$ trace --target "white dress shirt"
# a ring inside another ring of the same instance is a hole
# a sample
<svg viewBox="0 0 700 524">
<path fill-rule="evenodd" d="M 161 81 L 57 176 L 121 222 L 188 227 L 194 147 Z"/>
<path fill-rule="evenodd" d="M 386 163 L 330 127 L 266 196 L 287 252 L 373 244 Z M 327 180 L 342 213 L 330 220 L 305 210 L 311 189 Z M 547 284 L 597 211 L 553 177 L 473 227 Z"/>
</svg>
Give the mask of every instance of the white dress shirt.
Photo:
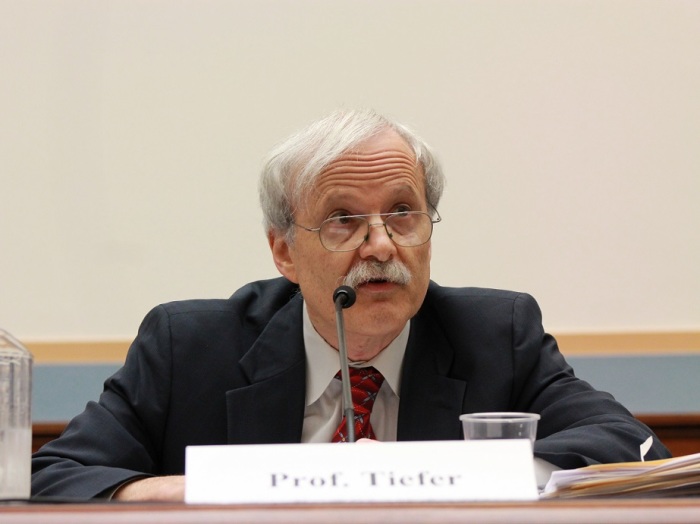
<svg viewBox="0 0 700 524">
<path fill-rule="evenodd" d="M 303 312 L 303 330 L 306 358 L 306 400 L 302 436 L 302 442 L 330 442 L 342 419 L 342 385 L 340 380 L 333 379 L 340 369 L 339 360 L 339 352 L 331 346 L 320 336 L 311 323 L 305 302 Z M 410 330 L 410 321 L 402 331 L 389 345 L 370 361 L 350 363 L 354 367 L 367 367 L 372 366 L 384 376 L 384 381 L 379 391 L 372 410 L 370 422 L 378 441 L 396 441 L 401 373 L 401 368 Z"/>
</svg>

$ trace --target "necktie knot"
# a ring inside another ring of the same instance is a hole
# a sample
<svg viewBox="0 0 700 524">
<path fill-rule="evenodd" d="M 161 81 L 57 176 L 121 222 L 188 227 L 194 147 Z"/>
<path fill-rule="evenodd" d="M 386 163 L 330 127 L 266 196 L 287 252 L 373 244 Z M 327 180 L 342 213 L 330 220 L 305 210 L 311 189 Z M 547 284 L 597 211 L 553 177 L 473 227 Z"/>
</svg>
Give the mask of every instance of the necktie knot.
<svg viewBox="0 0 700 524">
<path fill-rule="evenodd" d="M 383 375 L 373 367 L 367 367 L 365 368 L 350 368 L 350 375 L 351 393 L 355 415 L 354 418 L 355 434 L 357 439 L 362 438 L 370 438 L 374 439 L 375 435 L 370 423 L 370 417 L 372 409 L 378 393 L 384 381 Z M 343 442 L 347 441 L 347 425 L 346 417 L 344 416 L 332 439 L 333 442 Z M 335 377 L 342 380 L 339 372 Z"/>
</svg>

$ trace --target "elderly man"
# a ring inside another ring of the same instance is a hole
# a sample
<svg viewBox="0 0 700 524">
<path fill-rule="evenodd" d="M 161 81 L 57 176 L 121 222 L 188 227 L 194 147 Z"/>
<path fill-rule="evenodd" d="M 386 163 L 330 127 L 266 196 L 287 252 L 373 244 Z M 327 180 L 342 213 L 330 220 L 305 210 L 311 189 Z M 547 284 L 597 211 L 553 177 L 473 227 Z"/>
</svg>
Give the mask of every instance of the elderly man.
<svg viewBox="0 0 700 524">
<path fill-rule="evenodd" d="M 543 331 L 539 308 L 530 295 L 474 288 L 444 288 L 430 281 L 431 237 L 444 182 L 440 167 L 426 144 L 402 126 L 370 111 L 336 112 L 288 139 L 272 152 L 261 175 L 260 194 L 272 257 L 283 278 L 246 285 L 227 300 L 198 300 L 159 305 L 145 318 L 122 369 L 106 381 L 103 395 L 70 423 L 62 437 L 41 449 L 33 458 L 33 494 L 86 498 L 103 496 L 126 500 L 182 499 L 185 449 L 186 445 L 327 442 L 344 439 L 333 292 L 341 283 L 356 289 L 357 302 L 345 315 L 348 356 L 354 368 L 353 380 L 368 383 L 374 403 L 356 425 L 359 435 L 383 441 L 462 439 L 460 413 L 486 411 L 527 411 L 541 414 L 535 451 L 538 461 L 565 469 L 601 462 L 638 460 L 640 445 L 653 434 L 610 396 L 577 379 L 558 350 L 555 340 Z M 648 458 L 669 456 L 655 437 Z"/>
</svg>

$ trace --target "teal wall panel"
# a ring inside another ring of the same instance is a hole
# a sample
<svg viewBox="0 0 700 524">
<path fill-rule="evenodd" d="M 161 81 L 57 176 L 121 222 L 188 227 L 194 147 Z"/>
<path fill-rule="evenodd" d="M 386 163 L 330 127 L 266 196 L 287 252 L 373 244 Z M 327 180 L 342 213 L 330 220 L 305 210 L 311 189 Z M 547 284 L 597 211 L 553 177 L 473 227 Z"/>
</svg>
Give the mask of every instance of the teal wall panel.
<svg viewBox="0 0 700 524">
<path fill-rule="evenodd" d="M 613 356 L 569 357 L 568 360 L 579 377 L 589 382 L 596 388 L 610 392 L 632 412 L 647 414 L 700 413 L 700 355 L 680 355 L 656 356 Z M 53 422 L 66 421 L 82 411 L 89 400 L 96 400 L 101 392 L 104 380 L 121 366 L 114 364 L 70 365 L 39 364 L 35 366 L 34 377 L 33 418 L 35 422 Z"/>
</svg>

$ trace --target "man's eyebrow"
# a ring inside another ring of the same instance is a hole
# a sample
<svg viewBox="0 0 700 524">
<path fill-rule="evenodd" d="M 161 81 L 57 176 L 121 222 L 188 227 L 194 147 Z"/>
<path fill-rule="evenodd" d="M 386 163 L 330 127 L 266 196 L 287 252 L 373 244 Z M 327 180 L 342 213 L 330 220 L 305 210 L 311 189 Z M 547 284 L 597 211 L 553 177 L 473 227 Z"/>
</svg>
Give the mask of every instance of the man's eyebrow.
<svg viewBox="0 0 700 524">
<path fill-rule="evenodd" d="M 356 195 L 351 195 L 344 191 L 334 192 L 334 194 L 326 193 L 317 199 L 317 203 L 323 207 L 333 207 L 347 205 L 361 205 L 362 201 L 358 199 Z M 415 188 L 409 185 L 402 185 L 391 192 L 386 198 L 390 200 L 399 200 L 403 199 L 416 200 L 420 200 L 422 193 Z"/>
<path fill-rule="evenodd" d="M 415 187 L 407 184 L 403 184 L 399 187 L 398 187 L 394 193 L 394 195 L 398 196 L 402 196 L 406 194 L 410 196 L 416 196 L 420 197 L 422 193 Z"/>
</svg>

